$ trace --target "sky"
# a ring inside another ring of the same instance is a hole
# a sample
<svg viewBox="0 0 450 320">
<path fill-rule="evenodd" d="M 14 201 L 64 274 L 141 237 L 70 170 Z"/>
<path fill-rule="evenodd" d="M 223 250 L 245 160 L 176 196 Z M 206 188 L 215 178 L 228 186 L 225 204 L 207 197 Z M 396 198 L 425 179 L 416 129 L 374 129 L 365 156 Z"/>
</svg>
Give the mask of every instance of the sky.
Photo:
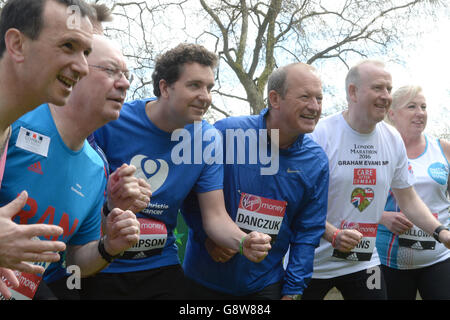
<svg viewBox="0 0 450 320">
<path fill-rule="evenodd" d="M 392 73 L 394 90 L 402 85 L 413 84 L 422 86 L 427 100 L 429 118 L 426 131 L 436 135 L 445 127 L 450 127 L 450 82 L 448 78 L 450 74 L 450 61 L 449 57 L 450 43 L 447 33 L 450 28 L 450 17 L 448 11 L 439 14 L 435 21 L 431 21 L 430 18 L 417 17 L 415 28 L 423 33 L 419 38 L 412 36 L 404 39 L 404 45 L 396 47 L 395 53 L 403 62 L 389 61 L 389 57 L 370 57 L 381 59 L 387 63 L 387 69 Z M 343 83 L 348 69 L 340 62 L 335 60 L 320 71 L 325 86 L 334 87 L 334 95 L 330 96 L 325 95 L 323 114 L 332 113 L 336 105 L 345 106 L 345 91 Z M 166 22 L 153 28 L 151 37 L 152 45 L 161 45 L 166 47 L 156 49 L 164 51 L 181 41 L 177 38 L 185 32 L 166 34 L 167 23 L 174 29 L 181 29 L 186 26 L 190 34 L 198 34 L 198 28 L 204 30 L 205 26 L 191 24 L 182 17 L 173 20 L 173 16 L 177 16 L 177 10 L 172 8 L 173 12 L 165 12 Z M 234 106 L 230 111 L 231 115 L 249 114 L 250 110 L 248 107 L 243 107 L 243 103 L 235 99 L 231 100 L 214 95 L 214 103 L 218 105 Z M 347 61 L 347 65 L 353 65 L 361 59 L 353 61 Z M 217 119 L 224 116 L 216 113 L 213 118 Z M 208 48 L 214 51 L 214 43 L 208 46 Z M 244 90 L 238 86 L 231 86 L 240 91 Z M 236 79 L 234 75 L 230 77 L 232 83 Z M 186 11 L 186 17 L 193 13 Z M 228 82 L 222 77 L 223 84 Z M 236 95 L 245 96 L 242 92 Z M 226 76 L 222 72 L 221 77 Z"/>
<path fill-rule="evenodd" d="M 394 60 L 388 56 L 372 56 L 369 58 L 380 59 L 386 63 L 386 69 L 392 74 L 394 91 L 404 85 L 420 85 L 423 89 L 424 94 L 427 101 L 428 119 L 426 133 L 437 136 L 441 134 L 444 127 L 450 128 L 450 41 L 447 34 L 450 29 L 450 22 L 449 11 L 439 13 L 433 22 L 430 17 L 425 18 L 417 17 L 417 22 L 414 26 L 421 35 L 417 37 L 416 35 L 404 38 L 404 43 L 395 49 L 395 54 L 400 61 Z M 334 59 L 320 71 L 324 85 L 334 87 L 332 96 L 325 94 L 323 109 L 323 114 L 335 113 L 336 105 L 345 106 L 346 102 L 344 81 L 348 68 L 342 63 Z M 241 115 L 246 109 L 240 108 L 233 112 L 232 115 Z M 362 60 L 359 58 L 354 61 L 346 61 L 350 66 Z"/>
<path fill-rule="evenodd" d="M 417 40 L 417 48 L 413 50 L 404 49 L 404 56 L 406 63 L 404 67 L 396 65 L 392 70 L 394 89 L 400 85 L 413 84 L 419 85 L 423 88 L 425 97 L 427 101 L 428 122 L 427 127 L 427 132 L 439 131 L 439 128 L 445 126 L 450 127 L 450 58 L 449 54 L 450 50 L 450 42 L 448 36 L 448 32 L 450 29 L 450 20 L 448 16 L 434 25 L 433 31 L 422 38 Z"/>
<path fill-rule="evenodd" d="M 386 62 L 386 68 L 391 73 L 393 81 L 393 91 L 404 85 L 418 85 L 422 87 L 427 103 L 428 120 L 426 133 L 438 135 L 443 131 L 442 127 L 450 127 L 450 42 L 448 36 L 448 32 L 450 29 L 450 16 L 441 13 L 438 20 L 434 21 L 420 37 L 412 37 L 404 40 L 407 45 L 396 48 L 396 54 L 400 56 L 402 63 L 391 61 L 385 57 L 372 57 L 378 58 Z M 347 71 L 346 67 L 341 64 L 336 64 L 334 69 L 326 70 L 322 70 L 322 78 L 323 82 L 329 85 L 335 85 L 338 89 L 336 96 L 332 97 L 333 101 L 324 102 L 323 113 L 327 113 L 334 102 L 345 103 L 344 79 Z M 359 61 L 355 60 L 354 62 L 347 62 L 351 65 Z"/>
</svg>

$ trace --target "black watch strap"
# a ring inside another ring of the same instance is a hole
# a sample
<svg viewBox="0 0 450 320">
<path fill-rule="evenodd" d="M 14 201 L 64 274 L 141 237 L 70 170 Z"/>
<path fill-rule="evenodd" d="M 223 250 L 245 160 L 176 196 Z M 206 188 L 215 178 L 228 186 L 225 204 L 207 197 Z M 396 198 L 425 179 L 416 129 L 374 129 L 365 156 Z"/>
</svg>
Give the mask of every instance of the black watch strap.
<svg viewBox="0 0 450 320">
<path fill-rule="evenodd" d="M 110 263 L 115 259 L 121 256 L 121 254 L 120 254 L 113 256 L 106 252 L 105 248 L 104 243 L 105 236 L 102 236 L 98 243 L 98 250 L 102 258 L 109 263 Z"/>
<path fill-rule="evenodd" d="M 108 203 L 107 199 L 104 203 L 103 208 L 103 215 L 106 217 L 111 211 L 111 209 L 110 211 L 108 207 Z"/>
<path fill-rule="evenodd" d="M 433 233 L 433 236 L 437 242 L 438 241 L 440 244 L 441 242 L 439 238 L 439 233 L 443 230 L 449 230 L 448 228 L 443 226 L 444 225 L 441 225 L 435 229 Z"/>
</svg>

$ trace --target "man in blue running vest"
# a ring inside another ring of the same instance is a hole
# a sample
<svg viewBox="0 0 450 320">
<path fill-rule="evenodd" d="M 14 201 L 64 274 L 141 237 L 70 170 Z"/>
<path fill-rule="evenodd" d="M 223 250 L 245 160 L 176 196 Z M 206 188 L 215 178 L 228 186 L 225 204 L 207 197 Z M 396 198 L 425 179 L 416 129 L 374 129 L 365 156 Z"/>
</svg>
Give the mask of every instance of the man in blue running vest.
<svg viewBox="0 0 450 320">
<path fill-rule="evenodd" d="M 0 77 L 2 82 L 0 88 L 0 184 L 1 185 L 11 129 L 10 125 L 22 115 L 47 101 L 60 105 L 64 104 L 74 84 L 88 72 L 86 57 L 91 48 L 92 36 L 92 26 L 89 19 L 94 17 L 91 10 L 87 4 L 79 0 L 9 0 L 2 9 L 0 21 L 0 31 L 2 38 L 0 45 Z M 25 204 L 28 194 L 24 191 L 14 201 L 0 209 L 0 275 L 9 281 L 14 288 L 19 284 L 11 269 L 35 273 L 43 272 L 42 266 L 29 262 L 58 261 L 59 255 L 54 252 L 66 249 L 64 243 L 57 241 L 31 241 L 32 236 L 58 236 L 64 231 L 58 226 L 39 224 L 23 226 L 13 223 L 11 219 Z M 9 298 L 10 293 L 4 282 L 0 280 L 0 292 Z M 66 21 L 71 19 L 77 23 L 70 28 Z M 67 8 L 74 5 L 78 9 L 75 14 Z"/>
<path fill-rule="evenodd" d="M 44 275 L 44 280 L 49 283 L 59 279 L 65 275 L 65 267 L 73 265 L 78 267 L 82 277 L 91 275 L 106 267 L 114 258 L 137 242 L 139 238 L 139 224 L 134 213 L 128 209 L 135 207 L 147 207 L 150 193 L 140 194 L 141 188 L 135 177 L 126 178 L 135 171 L 125 166 L 119 169 L 119 173 L 112 175 L 109 200 L 104 207 L 105 200 L 106 172 L 104 163 L 99 155 L 89 144 L 86 139 L 94 130 L 109 121 L 117 119 L 129 85 L 129 73 L 123 56 L 119 49 L 102 36 L 95 35 L 93 45 L 94 50 L 88 58 L 90 72 L 88 76 L 78 83 L 65 106 L 59 107 L 52 104 L 44 104 L 23 116 L 13 124 L 2 192 L 0 199 L 1 203 L 6 202 L 22 188 L 26 188 L 30 194 L 26 205 L 16 216 L 15 221 L 21 224 L 38 223 L 56 224 L 62 227 L 64 231 L 60 240 L 67 243 L 66 266 L 51 263 Z M 24 290 L 19 292 L 26 297 L 33 298 Z M 105 218 L 101 229 L 102 208 Z M 111 197 L 118 191 L 122 197 Z M 136 197 L 144 203 L 136 203 Z M 136 192 L 129 188 L 137 188 Z M 121 206 L 124 210 L 114 207 Z"/>
</svg>

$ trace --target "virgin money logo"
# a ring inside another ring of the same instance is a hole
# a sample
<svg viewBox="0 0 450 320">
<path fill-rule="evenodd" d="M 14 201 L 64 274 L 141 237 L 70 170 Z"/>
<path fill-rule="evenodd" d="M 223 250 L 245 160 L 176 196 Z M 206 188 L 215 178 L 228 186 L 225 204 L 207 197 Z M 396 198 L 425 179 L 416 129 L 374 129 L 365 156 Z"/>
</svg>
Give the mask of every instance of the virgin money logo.
<svg viewBox="0 0 450 320">
<path fill-rule="evenodd" d="M 159 159 L 154 160 L 147 157 L 143 155 L 136 155 L 130 160 L 130 165 L 134 165 L 137 169 L 134 175 L 138 178 L 141 178 L 147 181 L 151 186 L 152 192 L 154 192 L 160 188 L 163 185 L 167 178 L 169 173 L 169 166 L 165 160 Z"/>
<path fill-rule="evenodd" d="M 343 223 L 342 221 L 341 228 L 344 229 L 354 229 L 358 230 L 359 228 L 359 224 L 357 223 L 345 221 Z"/>
<path fill-rule="evenodd" d="M 247 194 L 242 197 L 242 199 L 241 204 L 244 209 L 251 211 L 258 211 L 260 208 L 262 203 L 260 197 L 248 194 Z"/>
<path fill-rule="evenodd" d="M 352 229 L 356 230 L 360 232 L 365 236 L 373 237 L 376 236 L 377 230 L 377 224 L 369 223 L 363 223 L 353 222 L 343 221 L 341 224 L 341 229 Z"/>
</svg>

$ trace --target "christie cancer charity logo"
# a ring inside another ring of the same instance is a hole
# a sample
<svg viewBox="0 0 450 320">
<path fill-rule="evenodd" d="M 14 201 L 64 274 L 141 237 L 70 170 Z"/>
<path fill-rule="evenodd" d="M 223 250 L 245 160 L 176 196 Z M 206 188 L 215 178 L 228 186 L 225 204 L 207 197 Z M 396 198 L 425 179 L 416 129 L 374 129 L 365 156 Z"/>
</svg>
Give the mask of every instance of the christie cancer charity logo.
<svg viewBox="0 0 450 320">
<path fill-rule="evenodd" d="M 373 189 L 369 188 L 364 188 L 358 187 L 353 190 L 351 196 L 351 204 L 361 212 L 367 208 L 370 204 L 372 201 L 374 197 L 374 193 Z"/>
<path fill-rule="evenodd" d="M 154 192 L 160 188 L 163 185 L 167 178 L 169 173 L 169 165 L 165 160 L 161 159 L 156 159 L 156 161 L 147 157 L 144 155 L 136 155 L 131 159 L 130 164 L 135 166 L 137 169 L 135 175 L 136 177 L 145 179 L 152 187 L 152 192 Z"/>
</svg>

